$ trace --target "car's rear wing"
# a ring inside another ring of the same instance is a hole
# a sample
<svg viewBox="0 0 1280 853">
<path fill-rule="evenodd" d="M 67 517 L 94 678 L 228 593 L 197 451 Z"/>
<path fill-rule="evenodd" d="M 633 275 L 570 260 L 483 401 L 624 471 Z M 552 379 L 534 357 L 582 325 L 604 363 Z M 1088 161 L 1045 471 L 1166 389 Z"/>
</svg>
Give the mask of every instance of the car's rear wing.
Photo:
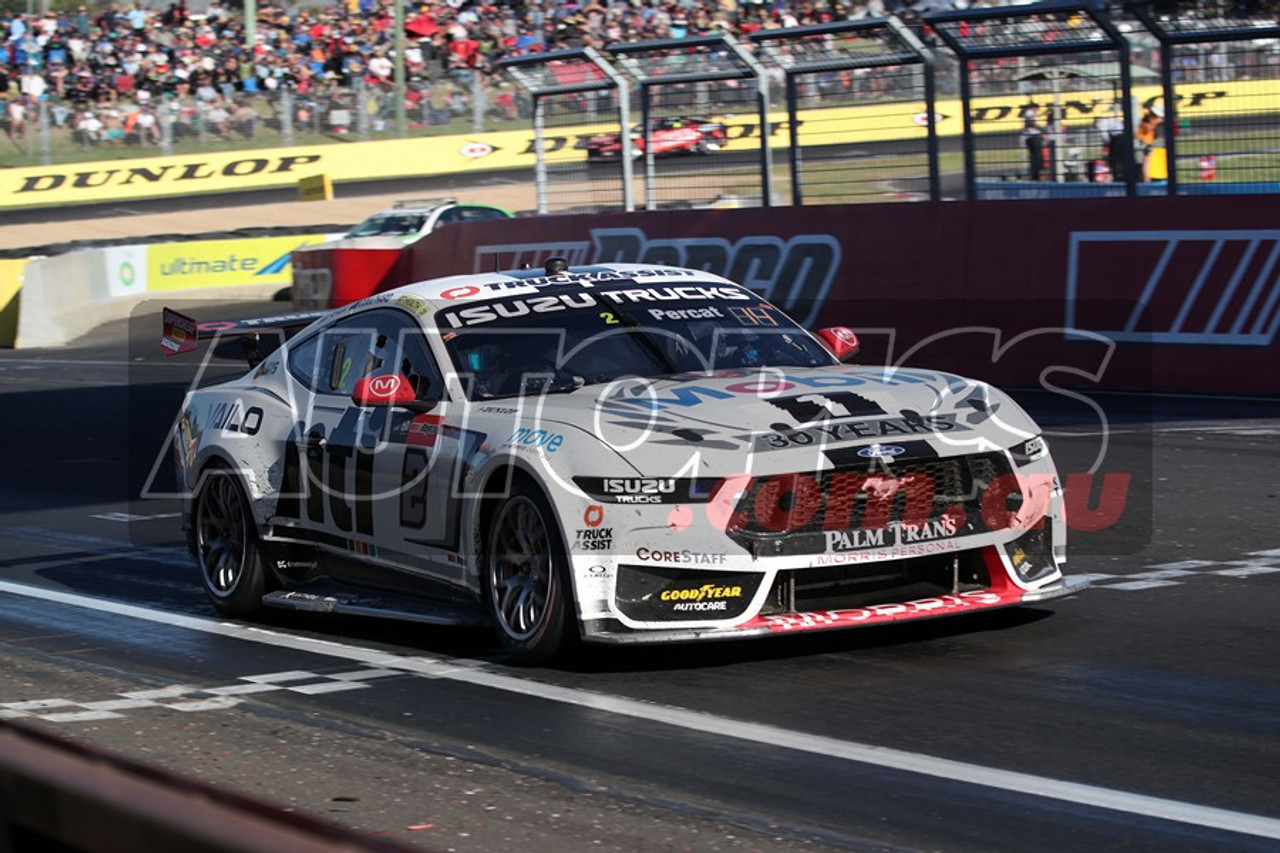
<svg viewBox="0 0 1280 853">
<path fill-rule="evenodd" d="M 255 366 L 282 342 L 325 315 L 327 311 L 300 312 L 257 318 L 201 322 L 166 306 L 162 312 L 163 326 L 161 342 L 162 353 L 166 356 L 178 355 L 196 349 L 199 341 L 227 337 L 239 337 L 244 347 L 244 355 L 250 367 Z M 274 331 L 281 334 L 271 335 L 274 345 L 263 353 L 261 344 L 263 331 Z"/>
</svg>

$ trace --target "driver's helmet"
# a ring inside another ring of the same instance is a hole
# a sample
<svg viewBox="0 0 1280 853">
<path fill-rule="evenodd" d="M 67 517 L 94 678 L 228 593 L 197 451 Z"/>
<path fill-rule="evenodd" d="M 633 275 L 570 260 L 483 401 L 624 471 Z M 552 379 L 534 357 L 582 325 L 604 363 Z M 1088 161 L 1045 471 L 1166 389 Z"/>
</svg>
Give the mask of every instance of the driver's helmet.
<svg viewBox="0 0 1280 853">
<path fill-rule="evenodd" d="M 501 364 L 502 360 L 500 347 L 495 344 L 484 344 L 471 349 L 465 354 L 467 369 L 481 374 L 490 372 L 497 369 Z"/>
</svg>

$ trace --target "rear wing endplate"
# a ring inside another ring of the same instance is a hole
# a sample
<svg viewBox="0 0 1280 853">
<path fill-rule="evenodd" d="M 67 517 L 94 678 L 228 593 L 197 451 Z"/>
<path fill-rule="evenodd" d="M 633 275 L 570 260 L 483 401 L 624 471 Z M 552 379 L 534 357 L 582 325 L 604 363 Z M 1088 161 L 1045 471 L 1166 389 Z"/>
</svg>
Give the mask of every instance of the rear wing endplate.
<svg viewBox="0 0 1280 853">
<path fill-rule="evenodd" d="M 261 352 L 261 333 L 268 330 L 282 332 L 285 340 L 328 313 L 328 311 L 301 312 L 249 319 L 200 322 L 176 310 L 165 307 L 162 314 L 163 325 L 161 343 L 162 353 L 166 356 L 178 355 L 195 350 L 199 341 L 224 337 L 241 337 L 245 348 L 245 355 L 250 367 L 256 366 L 275 346 L 265 354 Z M 279 335 L 271 335 L 277 347 L 281 339 Z"/>
</svg>

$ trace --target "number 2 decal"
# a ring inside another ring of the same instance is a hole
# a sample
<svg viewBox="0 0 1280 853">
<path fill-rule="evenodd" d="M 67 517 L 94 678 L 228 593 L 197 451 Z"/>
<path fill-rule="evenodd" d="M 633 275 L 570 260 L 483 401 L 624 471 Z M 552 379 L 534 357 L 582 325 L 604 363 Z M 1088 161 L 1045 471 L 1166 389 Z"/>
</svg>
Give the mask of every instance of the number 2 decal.
<svg viewBox="0 0 1280 853">
<path fill-rule="evenodd" d="M 600 313 L 599 317 L 604 320 L 607 325 L 619 324 L 619 321 L 612 312 L 605 311 Z"/>
</svg>

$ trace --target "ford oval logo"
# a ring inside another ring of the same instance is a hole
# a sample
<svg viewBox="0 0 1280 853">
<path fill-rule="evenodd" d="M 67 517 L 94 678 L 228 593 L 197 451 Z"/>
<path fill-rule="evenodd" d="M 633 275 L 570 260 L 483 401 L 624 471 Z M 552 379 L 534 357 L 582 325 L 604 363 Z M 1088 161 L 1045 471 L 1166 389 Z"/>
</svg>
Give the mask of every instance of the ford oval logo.
<svg viewBox="0 0 1280 853">
<path fill-rule="evenodd" d="M 858 450 L 858 456 L 866 458 L 891 459 L 906 452 L 906 448 L 895 445 L 883 445 L 876 444 Z"/>
</svg>

